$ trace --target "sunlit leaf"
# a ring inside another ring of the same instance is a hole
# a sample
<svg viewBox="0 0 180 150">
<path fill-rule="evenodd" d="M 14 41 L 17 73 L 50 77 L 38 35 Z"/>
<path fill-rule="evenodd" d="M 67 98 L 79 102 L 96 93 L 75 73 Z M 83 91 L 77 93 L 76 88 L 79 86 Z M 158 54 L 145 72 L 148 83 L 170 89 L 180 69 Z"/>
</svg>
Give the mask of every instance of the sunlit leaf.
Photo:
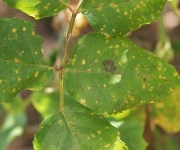
<svg viewBox="0 0 180 150">
<path fill-rule="evenodd" d="M 53 74 L 53 68 L 46 66 L 42 65 L 41 62 L 42 55 L 41 50 L 41 38 L 34 34 L 33 27 L 33 23 L 13 18 L 11 19 L 0 19 L 0 27 L 1 25 L 0 32 L 0 73 L 0 102 L 11 102 L 15 97 L 20 90 L 27 89 L 38 90 L 45 86 L 52 80 Z"/>
<path fill-rule="evenodd" d="M 144 126 L 139 123 L 131 121 L 111 121 L 110 123 L 118 129 L 120 133 L 120 137 L 126 144 L 130 150 L 145 150 L 147 145 L 142 135 L 143 135 L 144 127 Z"/>
<path fill-rule="evenodd" d="M 114 150 L 127 150 L 126 146 L 119 139 L 117 130 L 107 122 L 107 120 L 102 116 L 97 115 L 89 109 L 69 98 L 65 100 L 66 104 L 62 111 L 58 111 L 51 116 L 45 119 L 40 126 L 38 131 L 35 136 L 34 143 L 33 141 L 35 150 L 71 150 Z"/>
<path fill-rule="evenodd" d="M 136 106 L 140 104 L 144 104 L 149 103 L 153 101 L 161 101 L 165 95 L 171 92 L 174 87 L 178 84 L 180 84 L 180 78 L 174 68 L 156 56 L 149 52 L 148 52 L 141 48 L 134 45 L 123 37 L 113 38 L 107 38 L 101 34 L 95 33 L 87 35 L 80 39 L 73 49 L 70 62 L 64 69 L 65 83 L 66 88 L 72 97 L 82 104 L 90 108 L 98 113 L 114 113 Z"/>
<path fill-rule="evenodd" d="M 106 1 L 98 0 L 84 0 L 81 8 L 82 13 L 84 14 L 88 21 L 96 31 L 104 33 L 110 35 L 120 35 L 125 34 L 130 31 L 139 28 L 141 25 L 146 24 L 153 21 L 159 17 L 166 1 L 167 0 L 104 0 Z"/>
<path fill-rule="evenodd" d="M 37 19 L 38 19 L 55 15 L 56 14 L 66 8 L 65 4 L 67 3 L 67 0 L 35 0 L 3 0 L 7 5 L 20 10 Z"/>
</svg>

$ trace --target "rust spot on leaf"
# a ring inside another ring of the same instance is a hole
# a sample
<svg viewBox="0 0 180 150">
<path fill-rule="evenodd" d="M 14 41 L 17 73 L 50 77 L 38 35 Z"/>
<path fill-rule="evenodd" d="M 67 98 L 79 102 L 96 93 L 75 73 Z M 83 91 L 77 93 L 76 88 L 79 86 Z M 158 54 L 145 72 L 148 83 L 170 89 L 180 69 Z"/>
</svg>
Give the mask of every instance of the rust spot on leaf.
<svg viewBox="0 0 180 150">
<path fill-rule="evenodd" d="M 102 64 L 103 64 L 104 68 L 104 70 L 107 72 L 111 72 L 112 74 L 115 70 L 116 71 L 117 68 L 116 67 L 114 63 L 114 61 L 110 60 L 104 60 Z"/>
</svg>

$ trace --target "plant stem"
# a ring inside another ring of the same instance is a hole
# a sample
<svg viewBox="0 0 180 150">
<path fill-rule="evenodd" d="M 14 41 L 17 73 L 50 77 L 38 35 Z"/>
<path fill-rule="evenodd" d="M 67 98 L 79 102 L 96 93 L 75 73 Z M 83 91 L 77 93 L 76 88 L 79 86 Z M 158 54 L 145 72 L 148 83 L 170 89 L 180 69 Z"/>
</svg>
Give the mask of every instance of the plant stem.
<svg viewBox="0 0 180 150">
<path fill-rule="evenodd" d="M 66 38 L 66 42 L 64 55 L 62 61 L 62 62 L 59 69 L 59 77 L 60 83 L 59 81 L 60 87 L 60 109 L 62 112 L 64 105 L 64 90 L 63 75 L 63 69 L 67 62 L 68 50 L 70 42 L 72 35 L 73 28 L 75 21 L 76 16 L 79 12 L 79 10 L 83 1 L 84 0 L 80 0 L 77 5 L 75 9 L 72 12 L 72 9 L 69 10 L 73 13 L 72 14 L 68 30 Z"/>
</svg>

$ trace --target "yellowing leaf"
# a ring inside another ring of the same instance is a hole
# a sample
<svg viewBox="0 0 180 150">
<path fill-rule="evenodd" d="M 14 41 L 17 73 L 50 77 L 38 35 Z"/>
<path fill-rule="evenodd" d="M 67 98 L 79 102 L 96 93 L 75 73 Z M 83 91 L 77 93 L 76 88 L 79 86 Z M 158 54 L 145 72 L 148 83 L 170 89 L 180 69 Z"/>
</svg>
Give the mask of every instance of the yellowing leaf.
<svg viewBox="0 0 180 150">
<path fill-rule="evenodd" d="M 3 0 L 7 5 L 20 10 L 37 19 L 38 19 L 55 15 L 56 14 L 66 8 L 65 4 L 67 3 L 67 0 Z"/>
</svg>

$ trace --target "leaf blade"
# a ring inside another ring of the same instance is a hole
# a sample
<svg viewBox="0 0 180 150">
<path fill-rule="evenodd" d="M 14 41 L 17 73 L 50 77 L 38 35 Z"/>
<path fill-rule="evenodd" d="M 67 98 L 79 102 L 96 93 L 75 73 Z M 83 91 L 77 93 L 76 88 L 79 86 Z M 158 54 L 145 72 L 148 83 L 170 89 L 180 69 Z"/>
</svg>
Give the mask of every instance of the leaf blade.
<svg viewBox="0 0 180 150">
<path fill-rule="evenodd" d="M 43 121 L 40 127 L 40 129 L 35 136 L 34 142 L 33 142 L 35 150 L 41 150 L 39 149 L 47 150 L 51 149 L 52 150 L 56 150 L 60 149 L 67 150 L 71 149 L 76 150 L 85 149 L 89 150 L 102 149 L 106 149 L 111 150 L 114 146 L 115 142 L 118 142 L 122 146 L 124 150 L 126 150 L 125 145 L 121 142 L 117 140 L 118 134 L 115 128 L 110 125 L 104 118 L 104 117 L 94 114 L 91 110 L 76 102 L 73 99 L 69 98 L 71 99 L 66 99 L 66 104 L 62 112 L 58 111 L 53 115 L 49 118 Z M 49 140 L 49 139 L 53 139 L 54 140 Z"/>
<path fill-rule="evenodd" d="M 37 0 L 30 0 L 32 1 L 24 0 L 18 0 L 14 1 L 10 0 L 3 0 L 7 5 L 20 10 L 37 19 L 43 18 L 45 17 L 49 17 L 54 15 L 66 8 L 66 6 L 65 5 L 69 2 L 66 0 L 52 0 L 54 1 L 48 0 L 43 1 Z"/>
<path fill-rule="evenodd" d="M 92 1 L 84 0 L 81 8 L 82 10 L 83 15 L 84 14 L 88 21 L 95 30 L 95 31 L 103 33 L 108 35 L 111 36 L 123 35 L 132 30 L 134 30 L 140 27 L 141 25 L 146 24 L 153 21 L 158 17 L 160 16 L 161 12 L 166 1 L 167 0 L 153 0 L 149 1 L 135 0 L 122 0 L 100 1 Z"/>
<path fill-rule="evenodd" d="M 123 37 L 113 38 L 108 38 L 102 34 L 96 33 L 92 33 L 81 38 L 75 46 L 73 50 L 71 59 L 69 63 L 66 67 L 64 71 L 65 83 L 66 88 L 70 95 L 82 104 L 90 108 L 97 113 L 116 113 L 125 109 L 142 104 L 149 103 L 153 101 L 158 101 L 162 100 L 163 96 L 167 94 L 178 84 L 180 84 L 180 79 L 177 72 L 175 71 L 174 67 L 170 66 L 159 58 L 151 53 L 148 52 L 141 48 L 134 45 Z"/>
<path fill-rule="evenodd" d="M 41 60 L 42 54 L 40 50 L 41 48 L 41 38 L 35 35 L 33 31 L 33 24 L 28 21 L 23 21 L 19 19 L 14 18 L 10 19 L 0 19 L 0 25 L 4 27 L 0 29 L 1 38 L 0 36 L 0 83 L 1 95 L 0 102 L 11 102 L 15 97 L 21 90 L 26 89 L 38 90 L 42 88 L 48 84 L 52 80 L 53 76 L 53 68 L 51 67 L 45 66 L 41 64 Z"/>
</svg>

